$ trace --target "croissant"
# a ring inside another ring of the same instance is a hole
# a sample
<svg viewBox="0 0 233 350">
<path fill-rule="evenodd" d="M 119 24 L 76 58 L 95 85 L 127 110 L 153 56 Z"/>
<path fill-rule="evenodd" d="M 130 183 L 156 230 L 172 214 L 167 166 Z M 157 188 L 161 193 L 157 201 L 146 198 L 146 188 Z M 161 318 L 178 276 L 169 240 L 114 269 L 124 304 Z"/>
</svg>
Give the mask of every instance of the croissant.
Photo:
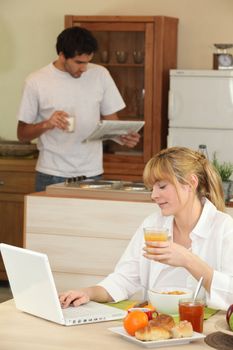
<svg viewBox="0 0 233 350">
<path fill-rule="evenodd" d="M 192 324 L 187 321 L 182 321 L 176 326 L 172 316 L 164 314 L 160 314 L 155 318 L 153 320 L 149 321 L 148 325 L 140 329 L 135 332 L 135 337 L 140 340 L 145 341 L 150 341 L 163 340 L 171 338 L 175 338 L 190 337 L 193 335 L 193 331 Z"/>
<path fill-rule="evenodd" d="M 146 341 L 159 340 L 167 339 L 171 338 L 171 334 L 170 331 L 175 325 L 174 319 L 169 315 L 163 314 L 161 314 L 157 316 L 157 317 L 150 321 L 148 325 L 142 328 L 135 332 L 135 337 L 140 340 Z"/>
<path fill-rule="evenodd" d="M 164 328 L 163 327 L 155 326 L 154 326 L 149 323 L 148 325 L 140 329 L 135 332 L 135 337 L 140 340 L 145 341 L 153 341 L 158 340 L 169 339 L 171 336 L 170 332 Z"/>
<path fill-rule="evenodd" d="M 193 334 L 193 328 L 191 323 L 185 320 L 184 321 L 180 321 L 180 323 L 171 329 L 171 332 L 172 338 L 176 338 L 191 337 Z"/>
<path fill-rule="evenodd" d="M 170 330 L 175 326 L 175 322 L 172 316 L 165 314 L 160 314 L 150 322 L 152 326 L 157 326 L 162 327 L 169 331 Z"/>
</svg>

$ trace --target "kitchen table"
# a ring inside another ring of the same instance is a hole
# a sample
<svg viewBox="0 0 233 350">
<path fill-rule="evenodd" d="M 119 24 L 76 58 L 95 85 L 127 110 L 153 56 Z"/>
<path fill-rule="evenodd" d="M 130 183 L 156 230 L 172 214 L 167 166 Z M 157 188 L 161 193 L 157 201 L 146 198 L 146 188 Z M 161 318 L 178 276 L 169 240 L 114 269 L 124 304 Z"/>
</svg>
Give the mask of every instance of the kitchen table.
<svg viewBox="0 0 233 350">
<path fill-rule="evenodd" d="M 115 321 L 73 326 L 68 327 L 56 324 L 24 313 L 16 309 L 13 300 L 8 301 L 0 304 L 0 350 L 16 350 L 20 349 L 27 350 L 58 350 L 71 349 L 87 350 L 91 349 L 100 350 L 115 350 L 122 349 L 126 350 L 147 349 L 127 341 L 116 334 L 114 334 L 108 330 L 108 328 L 122 325 L 121 321 Z M 213 349 L 206 344 L 203 339 L 189 344 L 163 348 L 169 350 L 173 349 L 190 350 Z M 204 332 L 206 335 L 216 331 L 215 324 L 217 320 L 225 317 L 225 312 L 219 312 L 204 322 Z"/>
</svg>

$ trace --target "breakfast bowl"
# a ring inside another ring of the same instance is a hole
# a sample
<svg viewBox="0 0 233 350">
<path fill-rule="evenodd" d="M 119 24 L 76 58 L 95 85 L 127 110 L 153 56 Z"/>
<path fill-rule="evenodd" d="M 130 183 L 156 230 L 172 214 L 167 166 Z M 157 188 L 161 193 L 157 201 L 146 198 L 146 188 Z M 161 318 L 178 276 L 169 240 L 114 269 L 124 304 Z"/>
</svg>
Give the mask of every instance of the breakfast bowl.
<svg viewBox="0 0 233 350">
<path fill-rule="evenodd" d="M 148 290 L 148 295 L 150 302 L 155 308 L 158 313 L 161 313 L 174 315 L 178 314 L 179 310 L 179 300 L 181 299 L 188 298 L 192 298 L 194 292 L 190 289 L 178 287 L 162 287 L 160 288 L 155 288 L 152 290 Z"/>
</svg>

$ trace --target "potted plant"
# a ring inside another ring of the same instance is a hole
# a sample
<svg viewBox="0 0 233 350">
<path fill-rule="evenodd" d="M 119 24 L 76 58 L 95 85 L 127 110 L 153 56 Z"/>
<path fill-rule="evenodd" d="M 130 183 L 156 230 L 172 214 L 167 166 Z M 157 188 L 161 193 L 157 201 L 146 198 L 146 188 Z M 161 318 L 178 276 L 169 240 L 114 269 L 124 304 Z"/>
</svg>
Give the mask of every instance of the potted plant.
<svg viewBox="0 0 233 350">
<path fill-rule="evenodd" d="M 230 181 L 230 178 L 233 172 L 233 163 L 229 162 L 226 162 L 220 163 L 218 159 L 217 158 L 216 152 L 214 152 L 213 157 L 213 162 L 212 162 L 219 174 L 222 180 L 224 195 L 225 200 L 226 202 L 230 200 L 232 196 L 232 192 L 233 188 L 232 183 L 233 183 L 231 179 Z"/>
</svg>

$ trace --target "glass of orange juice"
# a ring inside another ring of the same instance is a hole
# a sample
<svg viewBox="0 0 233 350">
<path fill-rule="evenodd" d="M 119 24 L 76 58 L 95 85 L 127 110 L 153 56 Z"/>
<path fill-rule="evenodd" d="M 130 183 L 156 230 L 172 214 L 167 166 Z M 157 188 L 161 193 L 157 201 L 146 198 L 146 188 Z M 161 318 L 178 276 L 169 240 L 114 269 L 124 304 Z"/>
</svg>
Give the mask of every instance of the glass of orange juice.
<svg viewBox="0 0 233 350">
<path fill-rule="evenodd" d="M 149 242 L 160 241 L 167 241 L 168 239 L 168 230 L 162 227 L 144 227 L 144 236 L 146 244 L 149 245 Z"/>
</svg>

